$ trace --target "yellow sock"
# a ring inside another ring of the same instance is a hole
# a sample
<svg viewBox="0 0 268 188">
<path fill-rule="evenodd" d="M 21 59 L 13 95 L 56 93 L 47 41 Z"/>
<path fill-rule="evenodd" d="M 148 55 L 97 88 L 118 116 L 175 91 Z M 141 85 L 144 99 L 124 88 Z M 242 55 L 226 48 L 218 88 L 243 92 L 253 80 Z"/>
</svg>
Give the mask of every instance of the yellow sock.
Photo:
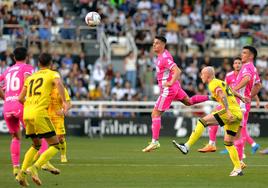
<svg viewBox="0 0 268 188">
<path fill-rule="evenodd" d="M 46 163 L 54 156 L 58 153 L 59 150 L 58 145 L 56 146 L 50 146 L 45 152 L 41 154 L 39 158 L 34 164 L 37 168 L 39 168 Z"/>
<path fill-rule="evenodd" d="M 237 150 L 236 149 L 234 146 L 235 145 L 227 146 L 225 144 L 225 148 L 228 150 L 230 158 L 231 159 L 233 164 L 234 164 L 234 168 L 236 169 L 241 168 L 240 162 Z"/>
<path fill-rule="evenodd" d="M 40 155 L 40 154 L 41 153 L 37 152 L 34 157 L 33 160 L 33 162 L 37 161 Z"/>
<path fill-rule="evenodd" d="M 185 145 L 188 147 L 190 147 L 199 139 L 203 132 L 205 128 L 204 129 L 204 125 L 199 121 L 201 120 L 199 120 L 195 129 L 192 133 L 189 139 L 186 143 Z"/>
<path fill-rule="evenodd" d="M 66 144 L 67 146 L 66 141 L 64 138 L 62 143 L 61 141 L 60 143 L 59 146 L 60 144 L 60 149 L 61 155 L 66 155 Z"/>
<path fill-rule="evenodd" d="M 22 171 L 26 171 L 28 167 L 32 165 L 33 159 L 36 154 L 37 152 L 38 154 L 38 150 L 32 146 L 31 146 L 27 152 L 26 153 L 24 157 L 23 163 L 22 166 Z"/>
</svg>

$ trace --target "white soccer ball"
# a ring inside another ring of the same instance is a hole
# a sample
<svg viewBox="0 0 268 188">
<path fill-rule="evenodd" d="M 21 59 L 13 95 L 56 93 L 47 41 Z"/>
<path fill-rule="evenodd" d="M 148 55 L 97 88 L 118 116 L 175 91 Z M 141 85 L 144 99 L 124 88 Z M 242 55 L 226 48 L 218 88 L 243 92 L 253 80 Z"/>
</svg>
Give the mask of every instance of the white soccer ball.
<svg viewBox="0 0 268 188">
<path fill-rule="evenodd" d="M 91 27 L 95 27 L 101 23 L 101 19 L 100 15 L 96 12 L 90 12 L 86 15 L 85 20 L 86 24 Z"/>
</svg>

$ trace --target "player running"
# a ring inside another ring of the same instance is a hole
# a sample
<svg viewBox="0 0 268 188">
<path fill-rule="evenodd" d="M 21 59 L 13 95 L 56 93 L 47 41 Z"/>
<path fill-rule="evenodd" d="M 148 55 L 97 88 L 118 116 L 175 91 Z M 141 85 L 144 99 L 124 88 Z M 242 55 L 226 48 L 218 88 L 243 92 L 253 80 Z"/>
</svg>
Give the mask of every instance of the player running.
<svg viewBox="0 0 268 188">
<path fill-rule="evenodd" d="M 231 88 L 234 88 L 236 83 L 236 79 L 239 72 L 242 66 L 242 61 L 240 57 L 236 57 L 233 62 L 233 68 L 234 70 L 226 74 L 225 81 Z M 198 151 L 204 153 L 211 152 L 215 152 L 216 150 L 216 136 L 218 129 L 218 125 L 214 125 L 216 126 L 210 126 L 209 129 L 209 143 L 204 147 L 200 149 L 198 149 Z M 221 151 L 222 154 L 228 153 L 228 151 L 226 150 Z M 217 105 L 216 110 L 220 110 L 222 107 Z M 255 100 L 258 101 L 260 101 L 259 100 L 258 96 L 255 96 Z"/>
<path fill-rule="evenodd" d="M 16 176 L 20 168 L 20 157 L 21 131 L 20 122 L 24 127 L 23 118 L 23 105 L 18 101 L 18 97 L 23 87 L 25 79 L 33 73 L 34 68 L 30 65 L 26 63 L 27 59 L 27 49 L 23 47 L 18 47 L 13 52 L 16 63 L 12 66 L 6 69 L 4 73 L 0 77 L 0 82 L 4 80 L 4 88 L 5 92 L 4 95 L 4 99 L 3 112 L 6 123 L 12 138 L 10 145 L 10 150 L 13 167 L 13 175 Z"/>
<path fill-rule="evenodd" d="M 229 153 L 229 155 L 233 163 L 234 167 L 233 171 L 230 174 L 230 176 L 239 176 L 243 175 L 238 155 L 237 151 L 233 144 L 236 135 L 240 130 L 240 126 L 242 119 L 242 113 L 239 105 L 237 101 L 235 96 L 236 96 L 243 101 L 247 100 L 236 92 L 231 89 L 225 82 L 215 78 L 214 67 L 209 66 L 202 69 L 201 74 L 201 78 L 203 83 L 208 84 L 208 88 L 212 95 L 220 104 L 223 108 L 220 110 L 207 115 L 203 118 L 199 119 L 199 120 L 195 129 L 188 140 L 185 144 L 178 144 L 174 139 L 173 142 L 174 146 L 180 150 L 183 154 L 187 154 L 192 146 L 200 137 L 207 126 L 218 124 L 221 126 L 224 126 L 225 133 L 224 138 L 224 144 Z"/>
<path fill-rule="evenodd" d="M 181 71 L 177 66 L 168 50 L 165 49 L 166 43 L 166 38 L 162 36 L 156 36 L 153 43 L 153 50 L 158 56 L 157 62 L 155 62 L 157 74 L 158 85 L 160 89 L 160 95 L 158 98 L 151 115 L 152 119 L 152 142 L 146 147 L 141 151 L 145 152 L 149 152 L 154 150 L 160 147 L 160 143 L 158 142 L 161 125 L 161 116 L 164 112 L 170 108 L 172 101 L 180 101 L 187 106 L 192 105 L 209 100 L 209 97 L 204 95 L 196 95 L 190 98 L 181 87 L 179 81 L 178 81 Z"/>
<path fill-rule="evenodd" d="M 67 111 L 67 104 L 64 93 L 64 87 L 61 81 L 60 75 L 56 72 L 49 69 L 52 59 L 50 54 L 44 53 L 39 56 L 39 64 L 40 70 L 35 73 L 31 76 L 27 78 L 22 91 L 18 99 L 24 104 L 24 114 L 23 118 L 26 125 L 26 138 L 30 137 L 33 143 L 25 155 L 22 167 L 16 178 L 20 185 L 24 186 L 28 186 L 28 183 L 26 179 L 26 173 L 31 175 L 33 181 L 38 185 L 42 184 L 39 178 L 38 174 L 38 170 L 48 161 L 59 152 L 59 143 L 58 139 L 56 135 L 54 126 L 49 118 L 48 112 L 48 108 L 51 100 L 51 93 L 54 87 L 57 87 L 60 95 L 63 102 L 63 112 L 66 113 Z M 33 159 L 36 154 L 40 148 L 41 144 L 40 138 L 45 138 L 48 144 L 49 144 L 49 148 L 45 152 L 41 154 L 37 161 L 32 164 Z"/>
<path fill-rule="evenodd" d="M 244 46 L 241 53 L 242 64 L 243 64 L 241 69 L 237 77 L 236 86 L 233 88 L 243 96 L 250 98 L 255 97 L 259 90 L 260 90 L 261 86 L 260 78 L 256 69 L 253 63 L 257 56 L 257 51 L 254 47 L 250 46 Z M 241 135 L 240 139 L 236 140 L 235 145 L 238 151 L 239 156 L 240 160 L 243 160 L 243 156 L 245 143 L 246 140 L 252 147 L 252 153 L 254 154 L 260 147 L 249 135 L 246 127 L 251 106 L 251 102 L 246 104 L 240 102 L 240 106 L 242 110 L 243 114 L 243 125 L 241 131 Z"/>
</svg>

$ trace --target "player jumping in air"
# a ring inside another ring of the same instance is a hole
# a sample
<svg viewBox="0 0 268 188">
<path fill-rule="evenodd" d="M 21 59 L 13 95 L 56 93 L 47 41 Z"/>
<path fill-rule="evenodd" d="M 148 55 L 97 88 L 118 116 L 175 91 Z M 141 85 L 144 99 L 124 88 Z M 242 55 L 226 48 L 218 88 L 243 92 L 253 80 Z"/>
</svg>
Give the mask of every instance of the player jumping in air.
<svg viewBox="0 0 268 188">
<path fill-rule="evenodd" d="M 192 105 L 209 100 L 209 97 L 205 95 L 196 95 L 190 98 L 181 87 L 181 86 L 178 80 L 180 75 L 181 71 L 177 66 L 168 50 L 165 49 L 166 43 L 166 38 L 162 36 L 156 36 L 153 43 L 153 50 L 158 56 L 157 62 L 155 62 L 157 74 L 158 85 L 160 89 L 160 95 L 158 98 L 151 115 L 152 119 L 152 142 L 146 147 L 141 151 L 145 152 L 149 152 L 154 150 L 160 147 L 159 138 L 160 131 L 161 125 L 161 116 L 164 112 L 170 108 L 172 101 L 180 101 L 184 104 L 188 106 Z"/>
</svg>

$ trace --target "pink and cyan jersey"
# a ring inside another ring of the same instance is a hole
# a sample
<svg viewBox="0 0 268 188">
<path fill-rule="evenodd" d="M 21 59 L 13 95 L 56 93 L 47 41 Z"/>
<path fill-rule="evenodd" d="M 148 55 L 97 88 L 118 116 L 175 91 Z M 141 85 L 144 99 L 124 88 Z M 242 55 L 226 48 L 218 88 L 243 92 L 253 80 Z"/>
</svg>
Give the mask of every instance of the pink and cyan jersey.
<svg viewBox="0 0 268 188">
<path fill-rule="evenodd" d="M 173 75 L 172 74 L 171 69 L 176 65 L 170 53 L 166 50 L 160 55 L 159 55 L 157 60 L 155 63 L 156 67 L 158 84 L 160 89 L 160 95 L 157 100 L 155 106 L 155 108 L 161 111 L 164 111 L 170 108 L 172 101 L 177 100 L 183 100 L 187 95 L 183 89 L 181 87 L 179 81 L 175 81 L 173 85 L 169 87 L 164 87 L 164 83 L 171 80 Z"/>
<path fill-rule="evenodd" d="M 250 77 L 250 81 L 243 87 L 238 90 L 238 91 L 241 95 L 246 97 L 251 98 L 251 91 L 255 83 L 260 82 L 260 78 L 258 74 L 257 70 L 254 65 L 253 62 L 250 62 L 243 64 L 241 69 L 239 72 L 238 77 L 237 75 L 236 85 L 242 81 L 243 77 L 248 76 Z M 242 110 L 243 111 L 247 110 L 248 112 L 250 109 L 250 103 L 244 104 L 245 103 L 240 103 L 240 106 Z"/>
<path fill-rule="evenodd" d="M 234 71 L 230 71 L 232 72 L 227 73 L 225 77 L 225 82 L 232 88 L 234 88 L 235 84 L 236 86 L 237 73 L 236 75 Z"/>
<path fill-rule="evenodd" d="M 174 93 L 173 92 L 177 93 L 177 91 L 176 89 L 180 86 L 179 81 L 175 81 L 175 83 L 170 87 L 165 87 L 163 86 L 165 82 L 167 82 L 171 80 L 173 75 L 172 74 L 171 70 L 176 64 L 173 59 L 173 58 L 169 52 L 167 51 L 169 50 L 165 50 L 160 56 L 159 54 L 157 61 L 155 62 L 157 74 L 158 85 L 160 89 L 160 92 L 163 93 L 163 92 L 167 94 L 167 95 L 171 93 L 170 92 Z"/>
<path fill-rule="evenodd" d="M 0 82 L 4 80 L 5 99 L 4 104 L 4 114 L 8 114 L 14 112 L 18 112 L 18 110 L 22 111 L 24 109 L 23 108 L 22 104 L 18 101 L 18 97 L 23 87 L 24 83 L 24 77 L 26 74 L 30 75 L 34 72 L 32 71 L 34 70 L 32 66 L 24 63 L 18 63 L 14 65 L 5 70 L 5 71 L 0 77 Z"/>
</svg>

